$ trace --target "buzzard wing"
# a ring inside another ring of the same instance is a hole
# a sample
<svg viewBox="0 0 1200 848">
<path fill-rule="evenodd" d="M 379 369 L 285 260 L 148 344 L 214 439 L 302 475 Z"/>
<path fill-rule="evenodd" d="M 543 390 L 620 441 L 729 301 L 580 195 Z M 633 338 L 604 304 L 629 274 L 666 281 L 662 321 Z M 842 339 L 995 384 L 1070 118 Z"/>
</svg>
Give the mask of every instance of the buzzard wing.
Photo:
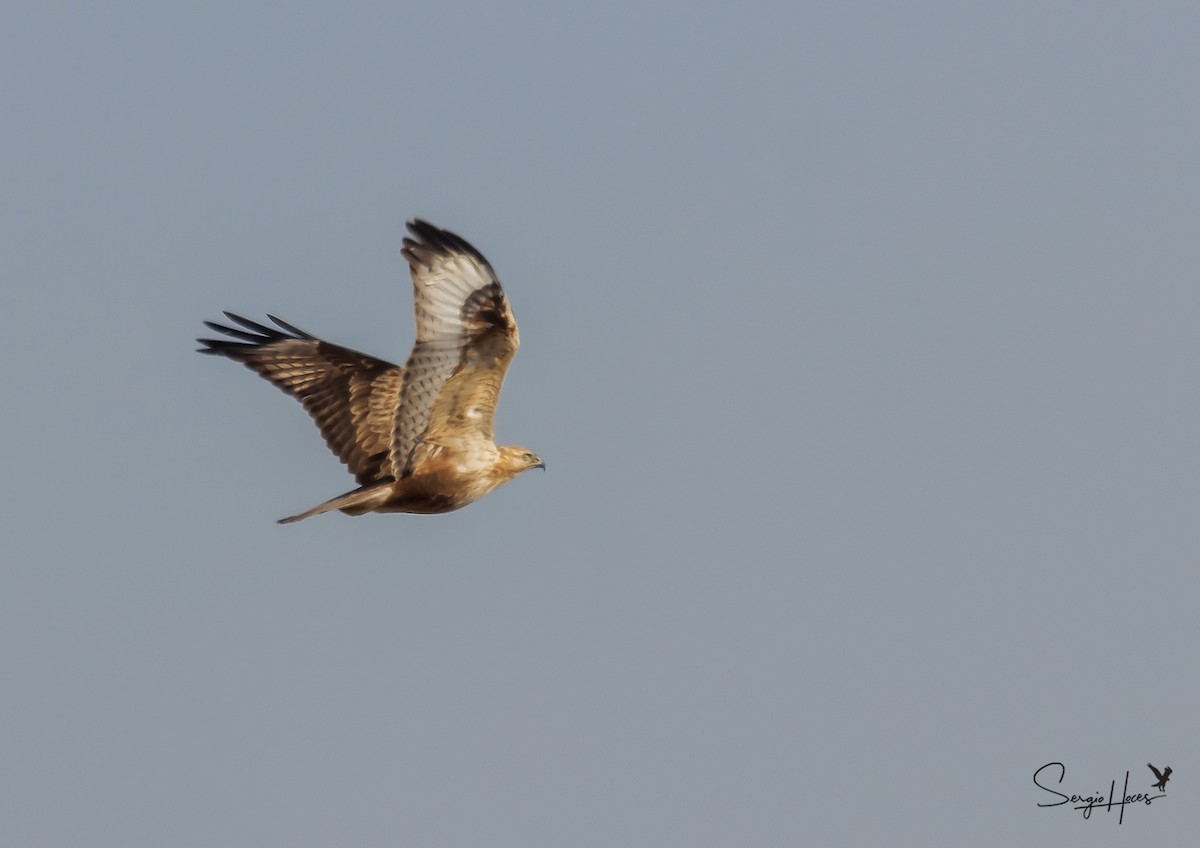
<svg viewBox="0 0 1200 848">
<path fill-rule="evenodd" d="M 206 326 L 229 337 L 225 339 L 199 339 L 201 352 L 225 356 L 242 363 L 300 401 L 316 423 L 327 444 L 363 486 L 391 477 L 389 458 L 394 416 L 405 373 L 400 366 L 321 340 L 272 316 L 268 316 L 278 330 L 226 312 L 226 317 L 243 329 L 205 321 Z"/>
<path fill-rule="evenodd" d="M 459 236 L 417 219 L 408 223 L 411 236 L 404 239 L 402 251 L 409 264 L 413 282 L 416 342 L 406 365 L 391 444 L 391 472 L 397 480 L 412 471 L 419 444 L 466 444 L 483 441 L 492 444 L 495 408 L 506 371 L 518 347 L 519 337 L 516 323 L 496 275 L 484 256 Z"/>
</svg>

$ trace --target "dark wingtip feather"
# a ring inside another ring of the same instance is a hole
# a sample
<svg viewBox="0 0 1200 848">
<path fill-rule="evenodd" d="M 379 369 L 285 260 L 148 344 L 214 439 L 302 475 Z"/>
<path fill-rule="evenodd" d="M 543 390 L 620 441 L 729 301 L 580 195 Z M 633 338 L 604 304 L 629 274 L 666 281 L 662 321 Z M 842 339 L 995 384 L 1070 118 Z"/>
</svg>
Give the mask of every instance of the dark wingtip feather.
<svg viewBox="0 0 1200 848">
<path fill-rule="evenodd" d="M 232 313 L 225 310 L 223 314 L 230 320 L 246 329 L 262 335 L 268 338 L 276 338 L 280 337 L 279 331 Z"/>
<path fill-rule="evenodd" d="M 196 350 L 201 353 L 232 356 L 249 349 L 263 346 L 272 342 L 289 339 L 317 340 L 314 336 L 272 315 L 267 315 L 280 329 L 269 327 L 228 311 L 224 311 L 225 318 L 245 329 L 206 320 L 202 322 L 208 328 L 230 338 L 216 339 L 202 338 L 195 340 L 205 346 Z"/>
<path fill-rule="evenodd" d="M 405 237 L 403 241 L 405 255 L 412 257 L 409 248 L 425 245 L 441 253 L 466 253 L 487 268 L 491 268 L 485 257 L 469 242 L 454 232 L 440 228 L 421 218 L 413 218 L 406 223 L 407 228 L 416 239 Z"/>
<path fill-rule="evenodd" d="M 298 338 L 309 340 L 314 340 L 316 337 L 297 327 L 269 313 L 268 312 L 267 317 L 280 328 Z"/>
<path fill-rule="evenodd" d="M 255 334 L 222 325 L 215 322 L 205 321 L 205 325 L 211 329 L 229 336 L 236 339 L 254 344 L 258 344 L 264 341 L 264 336 L 261 334 Z"/>
</svg>

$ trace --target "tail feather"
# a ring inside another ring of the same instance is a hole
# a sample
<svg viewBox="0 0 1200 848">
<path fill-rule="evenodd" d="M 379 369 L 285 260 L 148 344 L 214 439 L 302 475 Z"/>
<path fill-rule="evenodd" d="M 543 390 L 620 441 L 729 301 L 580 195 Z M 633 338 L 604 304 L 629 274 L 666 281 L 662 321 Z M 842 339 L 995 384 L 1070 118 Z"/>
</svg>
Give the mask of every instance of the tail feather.
<svg viewBox="0 0 1200 848">
<path fill-rule="evenodd" d="M 383 483 L 376 483 L 361 487 L 322 503 L 302 513 L 279 519 L 278 524 L 289 524 L 333 510 L 341 510 L 356 514 L 367 512 L 384 503 L 390 497 L 393 484 L 390 480 Z"/>
</svg>

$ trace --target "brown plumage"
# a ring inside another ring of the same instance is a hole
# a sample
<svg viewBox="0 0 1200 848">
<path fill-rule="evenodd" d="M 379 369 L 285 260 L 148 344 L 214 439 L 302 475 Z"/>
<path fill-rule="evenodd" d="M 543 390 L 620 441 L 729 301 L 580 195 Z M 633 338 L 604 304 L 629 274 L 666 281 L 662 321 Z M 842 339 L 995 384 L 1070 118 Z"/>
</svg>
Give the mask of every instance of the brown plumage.
<svg viewBox="0 0 1200 848">
<path fill-rule="evenodd" d="M 525 449 L 494 444 L 494 413 L 506 371 L 520 343 L 517 325 L 497 277 L 486 259 L 461 237 L 418 219 L 409 222 L 402 252 L 408 262 L 413 282 L 416 341 L 405 367 L 328 343 L 268 314 L 274 328 L 225 312 L 234 327 L 206 321 L 208 327 L 230 338 L 200 340 L 202 353 L 221 355 L 241 362 L 304 404 L 329 446 L 359 482 L 359 488 L 279 522 L 288 523 L 335 509 L 354 516 L 368 512 L 442 513 L 461 508 L 529 469 L 546 467 L 539 457 Z"/>
</svg>

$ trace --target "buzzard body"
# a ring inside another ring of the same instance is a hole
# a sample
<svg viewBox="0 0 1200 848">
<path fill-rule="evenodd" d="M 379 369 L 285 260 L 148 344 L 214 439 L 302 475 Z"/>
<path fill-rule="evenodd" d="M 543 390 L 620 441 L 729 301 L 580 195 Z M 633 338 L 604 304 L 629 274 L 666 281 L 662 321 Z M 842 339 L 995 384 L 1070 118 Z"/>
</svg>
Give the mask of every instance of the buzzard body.
<svg viewBox="0 0 1200 848">
<path fill-rule="evenodd" d="M 201 351 L 238 360 L 304 404 L 329 446 L 359 482 L 360 487 L 280 522 L 285 524 L 335 509 L 354 515 L 373 512 L 443 513 L 464 507 L 532 467 L 545 468 L 539 457 L 525 449 L 494 444 L 494 414 L 505 375 L 520 342 L 517 325 L 496 275 L 484 257 L 462 238 L 418 219 L 410 222 L 402 251 L 408 262 L 413 284 L 416 342 L 404 367 L 323 341 L 271 315 L 272 327 L 225 312 L 233 326 L 204 322 L 227 339 L 200 339 Z"/>
</svg>

